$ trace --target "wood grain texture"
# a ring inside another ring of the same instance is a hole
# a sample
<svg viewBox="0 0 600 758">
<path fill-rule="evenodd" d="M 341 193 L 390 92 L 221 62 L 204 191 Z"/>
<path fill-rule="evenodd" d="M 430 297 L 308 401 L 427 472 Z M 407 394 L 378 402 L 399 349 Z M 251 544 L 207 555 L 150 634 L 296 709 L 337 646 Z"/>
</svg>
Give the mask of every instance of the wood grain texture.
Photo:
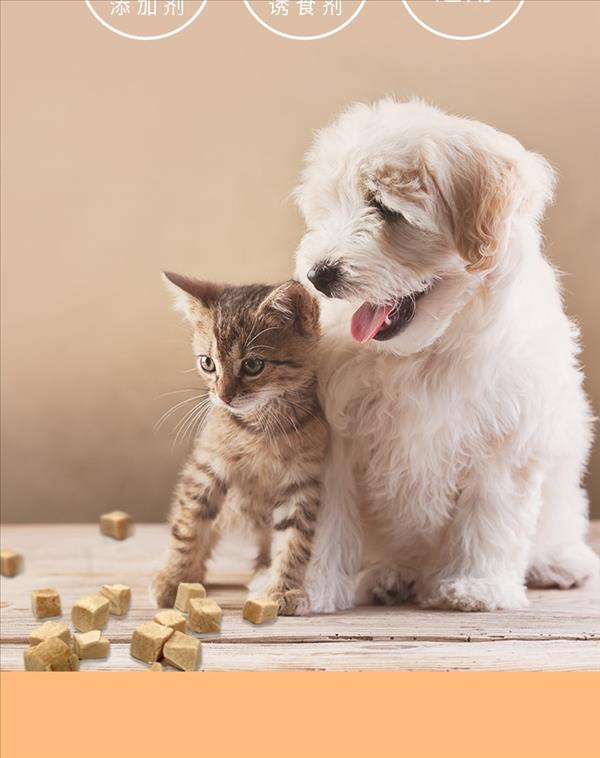
<svg viewBox="0 0 600 758">
<path fill-rule="evenodd" d="M 254 549 L 238 534 L 224 541 L 209 568 L 208 593 L 224 607 L 223 629 L 219 634 L 203 635 L 203 670 L 600 670 L 600 577 L 577 590 L 530 590 L 530 608 L 515 612 L 463 613 L 423 610 L 408 605 L 394 608 L 364 607 L 341 613 L 301 618 L 280 618 L 273 624 L 256 627 L 242 620 L 240 612 Z M 61 592 L 64 621 L 70 622 L 70 608 L 78 597 L 95 591 L 102 583 L 123 583 L 132 587 L 132 608 L 125 617 L 111 616 L 104 633 L 111 641 L 111 655 L 106 661 L 82 661 L 82 670 L 147 670 L 145 665 L 129 657 L 129 642 L 134 628 L 155 615 L 146 589 L 151 577 L 162 561 L 167 543 L 166 525 L 137 525 L 134 536 L 120 543 L 102 536 L 94 525 L 59 525 L 5 526 L 2 530 L 2 545 L 25 555 L 25 573 L 10 579 L 2 577 L 1 593 L 0 664 L 3 670 L 23 670 L 22 656 L 28 634 L 39 624 L 30 610 L 30 592 L 35 587 L 52 586 Z M 593 524 L 590 541 L 600 552 L 600 523 Z"/>
</svg>

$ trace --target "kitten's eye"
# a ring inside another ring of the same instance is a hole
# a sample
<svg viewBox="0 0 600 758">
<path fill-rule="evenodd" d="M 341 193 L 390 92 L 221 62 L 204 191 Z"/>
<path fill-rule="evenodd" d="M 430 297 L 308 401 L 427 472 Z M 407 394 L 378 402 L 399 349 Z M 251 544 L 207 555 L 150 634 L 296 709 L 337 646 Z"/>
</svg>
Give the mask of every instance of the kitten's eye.
<svg viewBox="0 0 600 758">
<path fill-rule="evenodd" d="M 199 364 L 202 370 L 208 373 L 212 373 L 215 372 L 216 368 L 215 364 L 212 358 L 208 356 L 202 355 L 198 357 Z"/>
<path fill-rule="evenodd" d="M 403 214 L 401 212 L 393 210 L 384 205 L 381 200 L 376 197 L 372 197 L 368 203 L 369 207 L 373 208 L 378 211 L 381 216 L 386 220 L 400 220 L 404 218 Z"/>
<path fill-rule="evenodd" d="M 258 358 L 249 358 L 242 361 L 241 368 L 243 373 L 249 376 L 256 376 L 262 372 L 265 366 L 265 360 Z"/>
</svg>

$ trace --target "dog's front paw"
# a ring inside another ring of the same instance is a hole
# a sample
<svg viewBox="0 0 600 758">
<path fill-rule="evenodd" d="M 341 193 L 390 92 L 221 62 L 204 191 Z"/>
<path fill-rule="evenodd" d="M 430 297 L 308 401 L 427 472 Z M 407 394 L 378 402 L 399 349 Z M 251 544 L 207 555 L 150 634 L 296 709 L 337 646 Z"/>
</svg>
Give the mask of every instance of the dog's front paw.
<svg viewBox="0 0 600 758">
<path fill-rule="evenodd" d="M 161 572 L 154 579 L 150 587 L 150 594 L 152 599 L 158 608 L 172 608 L 175 602 L 178 586 L 178 582 L 174 581 L 172 577 L 166 573 Z"/>
<path fill-rule="evenodd" d="M 295 615 L 301 616 L 306 615 L 310 612 L 310 605 L 307 593 L 302 589 L 293 589 L 291 590 L 270 592 L 269 596 L 278 603 L 278 615 L 290 616 Z"/>
<path fill-rule="evenodd" d="M 354 607 L 355 601 L 355 589 L 353 581 L 339 582 L 335 587 L 333 591 L 322 584 L 317 584 L 307 583 L 306 589 L 310 602 L 310 608 L 313 613 L 332 613 L 338 611 L 346 610 Z"/>
<path fill-rule="evenodd" d="M 273 580 L 268 569 L 262 569 L 257 572 L 248 583 L 247 585 L 249 592 L 249 597 L 263 597 L 269 594 L 268 587 L 273 585 Z"/>
<path fill-rule="evenodd" d="M 580 586 L 593 576 L 597 576 L 600 570 L 600 559 L 589 546 L 582 542 L 580 543 L 561 545 L 546 554 L 536 556 L 527 574 L 527 582 L 530 587 L 557 587 L 561 589 L 568 589 Z"/>
<path fill-rule="evenodd" d="M 518 584 L 513 581 L 502 583 L 491 580 L 465 577 L 465 578 L 446 579 L 439 582 L 428 595 L 419 600 L 422 607 L 466 611 L 487 611 L 517 609 L 525 607 L 528 603 L 524 586 Z"/>
<path fill-rule="evenodd" d="M 409 574 L 402 574 L 399 570 L 394 567 L 381 567 L 375 578 L 372 592 L 373 602 L 380 605 L 395 605 L 413 600 L 415 593 L 415 583 Z"/>
</svg>

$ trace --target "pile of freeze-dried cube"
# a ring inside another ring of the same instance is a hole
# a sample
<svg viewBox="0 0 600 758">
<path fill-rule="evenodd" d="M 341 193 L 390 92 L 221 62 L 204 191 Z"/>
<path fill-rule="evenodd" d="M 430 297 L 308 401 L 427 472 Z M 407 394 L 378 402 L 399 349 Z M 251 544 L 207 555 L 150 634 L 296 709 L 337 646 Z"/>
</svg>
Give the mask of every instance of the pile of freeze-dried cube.
<svg viewBox="0 0 600 758">
<path fill-rule="evenodd" d="M 130 650 L 132 656 L 151 665 L 151 671 L 162 671 L 161 660 L 182 671 L 195 671 L 201 662 L 201 645 L 200 640 L 186 633 L 188 621 L 193 631 L 206 633 L 220 631 L 222 612 L 217 603 L 207 598 L 205 589 L 200 583 L 181 583 L 178 588 L 174 609 L 168 609 L 157 612 L 153 620 L 138 627 L 133 633 Z M 182 612 L 188 613 L 187 621 Z"/>
<path fill-rule="evenodd" d="M 100 659 L 108 657 L 110 646 L 109 640 L 101 634 L 111 614 L 121 616 L 129 610 L 131 599 L 131 590 L 127 585 L 116 584 L 114 585 L 102 585 L 97 593 L 80 597 L 73 606 L 71 612 L 72 624 L 77 631 L 73 634 L 65 623 L 57 621 L 47 621 L 31 633 L 28 638 L 30 646 L 24 653 L 24 663 L 26 671 L 78 671 L 79 661 L 85 659 Z M 39 619 L 61 616 L 62 612 L 61 598 L 58 592 L 52 588 L 34 589 L 31 594 L 32 608 L 34 615 Z"/>
<path fill-rule="evenodd" d="M 28 637 L 29 647 L 24 653 L 24 662 L 26 671 L 78 671 L 80 660 L 108 658 L 111 643 L 102 633 L 111 615 L 123 616 L 130 609 L 131 591 L 125 584 L 101 585 L 99 592 L 79 598 L 71 609 L 71 620 L 76 632 L 72 633 L 68 626 L 61 621 L 49 620 L 34 630 Z M 150 671 L 162 671 L 161 660 L 182 671 L 196 671 L 201 661 L 201 643 L 199 639 L 187 633 L 188 625 L 193 632 L 202 634 L 220 632 L 223 612 L 214 600 L 208 598 L 204 586 L 199 583 L 180 583 L 178 589 L 174 608 L 159 610 L 153 620 L 138 627 L 133 632 L 130 649 L 132 656 L 150 665 Z M 34 589 L 31 594 L 32 610 L 37 619 L 62 616 L 62 604 L 58 591 L 52 588 Z M 243 618 L 254 624 L 260 624 L 277 619 L 277 602 L 269 598 L 246 600 L 243 610 Z"/>
<path fill-rule="evenodd" d="M 214 600 L 208 598 L 204 586 L 199 583 L 179 583 L 174 609 L 164 609 L 157 612 L 153 621 L 143 624 L 134 631 L 131 643 L 130 651 L 132 656 L 151 665 L 151 671 L 162 671 L 160 660 L 183 671 L 195 671 L 201 662 L 201 643 L 199 639 L 186 633 L 188 625 L 192 631 L 200 634 L 219 632 L 221 628 L 222 610 Z M 273 620 L 277 617 L 277 603 L 270 599 L 247 600 L 243 612 L 243 617 L 255 624 Z M 187 620 L 183 614 L 188 613 Z"/>
<path fill-rule="evenodd" d="M 24 653 L 24 662 L 26 671 L 78 671 L 80 660 L 108 658 L 111 643 L 102 633 L 111 615 L 123 616 L 130 609 L 131 591 L 127 585 L 102 585 L 97 593 L 81 597 L 71 609 L 71 619 L 76 632 L 72 632 L 64 622 L 53 620 L 47 621 L 31 633 L 28 639 L 30 647 Z M 138 627 L 133 633 L 130 650 L 132 656 L 151 665 L 150 671 L 162 671 L 161 660 L 183 671 L 195 671 L 201 662 L 201 644 L 199 639 L 187 633 L 188 624 L 193 632 L 202 634 L 220 632 L 223 612 L 214 600 L 208 598 L 205 588 L 199 583 L 179 583 L 174 609 L 164 609 L 157 612 L 153 620 Z M 53 587 L 32 590 L 32 609 L 37 619 L 62 616 L 61 597 Z M 270 598 L 247 599 L 242 612 L 243 618 L 254 624 L 262 624 L 277 619 L 278 603 Z M 133 520 L 126 512 L 113 511 L 100 516 L 100 533 L 122 541 L 131 535 Z M 22 572 L 24 565 L 23 556 L 11 550 L 1 550 L 0 555 L 0 570 L 3 576 L 13 577 Z"/>
</svg>

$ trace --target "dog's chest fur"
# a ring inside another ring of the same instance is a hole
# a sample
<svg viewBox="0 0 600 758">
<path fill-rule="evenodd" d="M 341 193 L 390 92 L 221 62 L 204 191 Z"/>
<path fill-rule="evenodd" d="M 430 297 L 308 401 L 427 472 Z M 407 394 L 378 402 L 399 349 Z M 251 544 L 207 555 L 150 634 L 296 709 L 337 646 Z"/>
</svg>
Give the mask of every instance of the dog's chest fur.
<svg viewBox="0 0 600 758">
<path fill-rule="evenodd" d="M 508 405 L 500 412 L 490 400 L 464 391 L 465 383 L 474 385 L 483 396 L 495 381 L 482 375 L 479 382 L 470 382 L 468 361 L 450 353 L 432 353 L 407 359 L 361 347 L 346 354 L 345 360 L 332 360 L 325 385 L 327 416 L 333 428 L 351 441 L 364 516 L 385 541 L 413 546 L 418 550 L 426 545 L 434 545 L 453 512 L 466 468 L 473 457 L 478 455 L 486 428 L 511 427 L 516 420 Z"/>
</svg>

